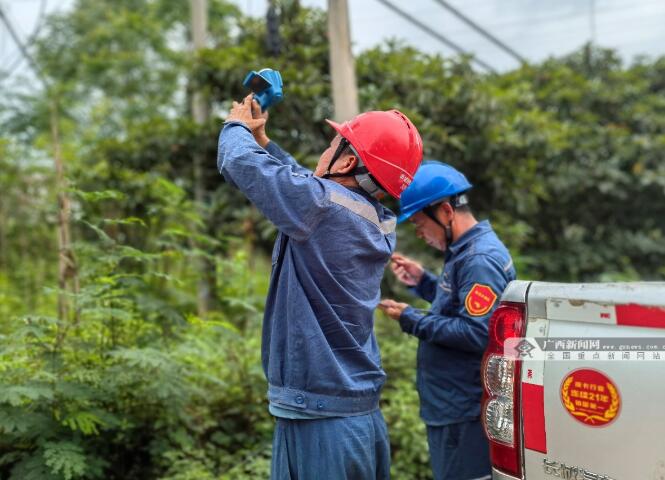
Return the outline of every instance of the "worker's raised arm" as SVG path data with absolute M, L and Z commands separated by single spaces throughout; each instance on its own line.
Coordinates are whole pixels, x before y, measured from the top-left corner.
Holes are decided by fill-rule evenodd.
M 287 152 L 282 149 L 278 144 L 271 140 L 270 140 L 264 148 L 269 153 L 274 157 L 281 161 L 284 164 L 293 167 L 294 171 L 298 173 L 311 175 L 314 172 L 302 166 Z
M 284 164 L 295 167 L 299 173 L 311 175 L 312 171 L 301 166 L 289 153 L 285 151 L 276 143 L 269 138 L 266 132 L 266 125 L 269 119 L 269 114 L 268 110 L 262 111 L 261 107 L 256 100 L 251 100 L 251 114 L 252 120 L 266 120 L 262 123 L 257 123 L 251 127 L 252 134 L 257 143 L 273 156 Z
M 305 240 L 321 219 L 321 214 L 328 204 L 327 195 L 321 180 L 310 174 L 300 173 L 298 167 L 284 163 L 257 144 L 251 132 L 251 128 L 256 126 L 256 122 L 266 122 L 260 119 L 252 119 L 249 103 L 252 99 L 248 96 L 242 104 L 234 103 L 234 107 L 220 134 L 217 161 L 219 170 L 227 180 L 243 192 L 252 203 L 281 231 L 296 240 Z

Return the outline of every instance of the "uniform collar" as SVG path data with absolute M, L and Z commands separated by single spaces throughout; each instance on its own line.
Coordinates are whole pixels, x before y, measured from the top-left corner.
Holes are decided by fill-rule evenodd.
M 341 185 L 345 188 L 351 191 L 360 195 L 371 203 L 374 204 L 381 203 L 361 187 L 356 187 Z
M 449 246 L 448 250 L 451 255 L 455 255 L 466 247 L 470 243 L 480 236 L 491 231 L 491 226 L 488 220 L 479 222 L 467 231 Z

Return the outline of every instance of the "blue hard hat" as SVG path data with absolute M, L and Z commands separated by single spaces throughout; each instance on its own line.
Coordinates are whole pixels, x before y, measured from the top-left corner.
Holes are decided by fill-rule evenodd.
M 449 165 L 436 161 L 429 160 L 422 163 L 409 186 L 402 194 L 400 200 L 400 215 L 397 223 L 402 223 L 416 213 L 436 202 L 462 193 L 472 188 L 472 186 L 463 174 Z

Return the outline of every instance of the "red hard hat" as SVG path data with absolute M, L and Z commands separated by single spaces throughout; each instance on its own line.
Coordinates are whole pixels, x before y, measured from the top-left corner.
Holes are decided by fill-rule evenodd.
M 361 114 L 342 124 L 327 120 L 332 127 L 353 146 L 365 166 L 383 189 L 395 198 L 399 198 L 401 194 L 410 184 L 422 160 L 423 152 L 422 140 L 416 127 L 405 115 L 395 109 L 388 111 L 372 111 Z

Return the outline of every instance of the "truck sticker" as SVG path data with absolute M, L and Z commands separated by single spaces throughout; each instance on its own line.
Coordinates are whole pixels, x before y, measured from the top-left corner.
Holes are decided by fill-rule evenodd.
M 465 301 L 465 306 L 468 313 L 473 316 L 481 316 L 487 314 L 493 306 L 497 298 L 496 292 L 495 294 L 490 286 L 475 283 L 467 295 Z
M 577 369 L 570 373 L 561 384 L 561 400 L 564 407 L 574 419 L 585 425 L 594 427 L 605 426 L 613 422 L 618 416 L 621 405 L 621 397 L 618 389 L 614 382 L 601 372 L 593 369 Z
M 608 475 L 592 472 L 583 467 L 566 465 L 565 463 L 554 461 L 544 458 L 543 461 L 543 469 L 545 474 L 568 480 L 615 480 Z

